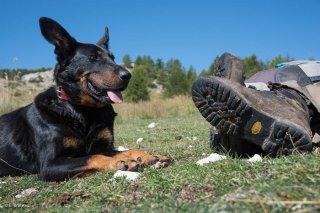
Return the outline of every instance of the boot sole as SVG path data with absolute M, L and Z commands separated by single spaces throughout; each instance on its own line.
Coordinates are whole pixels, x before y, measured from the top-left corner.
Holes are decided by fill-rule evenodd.
M 195 81 L 192 88 L 192 97 L 195 104 L 204 118 L 212 125 L 216 127 L 220 133 L 230 135 L 237 136 L 260 146 L 262 150 L 273 155 L 290 154 L 296 151 L 312 151 L 312 146 L 311 139 L 308 133 L 304 131 L 297 126 L 286 122 L 280 121 L 258 109 L 252 104 L 241 94 L 233 89 L 225 83 L 213 77 L 205 78 L 201 77 Z

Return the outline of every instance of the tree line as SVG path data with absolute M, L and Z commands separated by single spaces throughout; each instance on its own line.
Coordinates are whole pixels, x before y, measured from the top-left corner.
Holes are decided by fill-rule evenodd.
M 126 91 L 125 92 L 125 97 L 127 101 L 137 102 L 143 100 L 150 100 L 149 92 L 149 88 L 155 88 L 163 90 L 163 96 L 167 98 L 182 94 L 186 94 L 190 93 L 190 89 L 193 81 L 196 79 L 197 75 L 196 71 L 192 66 L 187 70 L 182 66 L 181 62 L 177 59 L 171 59 L 164 63 L 161 58 L 154 61 L 150 56 L 138 56 L 133 63 L 128 55 L 123 56 L 123 63 L 125 67 L 131 69 L 132 74 L 132 78 Z
M 186 95 L 191 93 L 192 82 L 199 76 L 210 76 L 214 74 L 214 68 L 219 58 L 218 56 L 214 58 L 208 69 L 201 70 L 198 75 L 194 67 L 185 68 L 178 59 L 171 59 L 165 62 L 161 59 L 154 60 L 149 56 L 138 56 L 133 62 L 128 54 L 123 56 L 123 66 L 130 69 L 132 73 L 132 78 L 125 93 L 125 97 L 127 101 L 136 102 L 150 99 L 150 93 L 149 95 L 150 88 L 156 88 L 160 86 L 163 90 L 162 94 L 166 99 L 178 95 Z M 264 62 L 258 59 L 256 55 L 252 55 L 242 59 L 244 67 L 244 76 L 247 78 L 259 71 L 273 68 L 280 63 L 294 60 L 294 58 L 287 56 L 284 57 L 280 55 L 268 62 Z

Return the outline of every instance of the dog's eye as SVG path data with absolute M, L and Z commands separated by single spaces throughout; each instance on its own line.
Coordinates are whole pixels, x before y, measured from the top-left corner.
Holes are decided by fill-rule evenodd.
M 91 62 L 96 61 L 102 58 L 98 55 L 88 55 L 88 58 Z

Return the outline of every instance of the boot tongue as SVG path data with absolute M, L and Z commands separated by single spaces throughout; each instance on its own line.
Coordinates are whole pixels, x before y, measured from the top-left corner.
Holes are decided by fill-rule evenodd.
M 108 91 L 107 93 L 108 97 L 112 100 L 111 101 L 117 104 L 119 104 L 123 102 L 123 100 L 122 95 L 120 91 Z

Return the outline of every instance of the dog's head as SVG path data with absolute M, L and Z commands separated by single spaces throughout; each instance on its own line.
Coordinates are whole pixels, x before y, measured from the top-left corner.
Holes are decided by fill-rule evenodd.
M 39 21 L 42 34 L 46 39 L 49 42 L 55 46 L 55 52 L 58 62 L 55 68 L 54 74 L 56 83 L 63 91 L 70 101 L 76 104 L 93 107 L 99 107 L 113 103 L 122 103 L 122 98 L 121 91 L 126 88 L 131 77 L 130 72 L 115 63 L 113 54 L 109 50 L 109 35 L 107 27 L 103 36 L 96 44 L 86 44 L 78 42 L 72 37 L 69 34 L 65 29 L 52 19 L 42 17 Z

